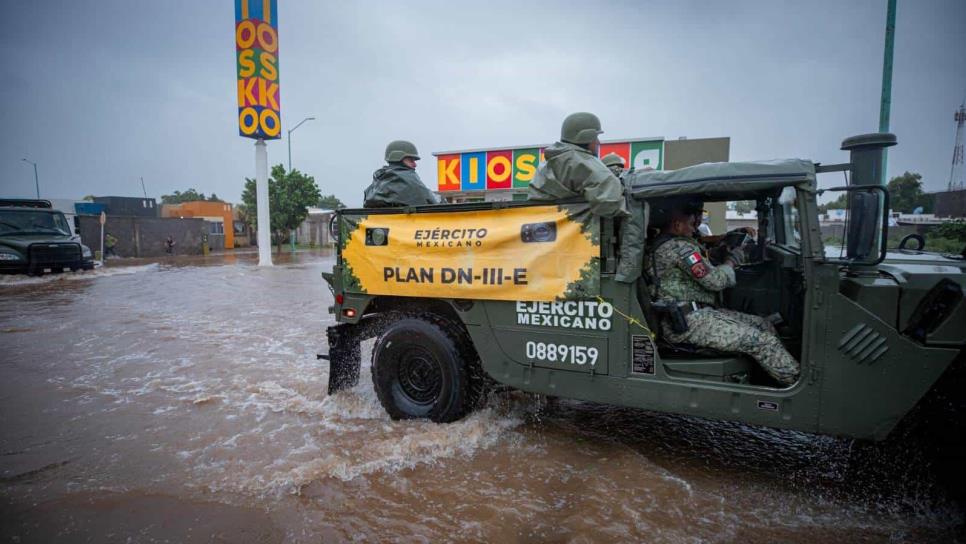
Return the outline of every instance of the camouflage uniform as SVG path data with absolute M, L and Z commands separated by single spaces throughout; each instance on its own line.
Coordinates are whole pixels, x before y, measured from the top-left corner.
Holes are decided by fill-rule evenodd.
M 627 214 L 621 181 L 611 173 L 593 153 L 581 146 L 565 142 L 558 142 L 545 149 L 544 154 L 547 162 L 540 167 L 529 185 L 528 196 L 529 200 L 546 201 L 553 201 L 583 196 L 588 202 L 592 213 L 599 216 L 610 217 Z
M 392 207 L 421 205 L 438 203 L 436 196 L 424 185 L 415 170 L 400 163 L 390 163 L 374 172 L 372 184 L 364 190 L 364 207 L 369 208 Z
M 772 324 L 761 317 L 716 307 L 705 307 L 686 315 L 688 331 L 678 334 L 673 332 L 667 322 L 662 323 L 663 337 L 673 343 L 688 343 L 721 351 L 746 354 L 755 359 L 770 376 L 787 386 L 796 382 L 800 372 L 800 365 L 784 348 Z M 674 237 L 666 240 L 658 239 L 656 251 L 648 255 L 647 271 L 655 277 L 654 296 L 656 300 L 666 302 L 696 302 L 713 306 L 720 306 L 719 294 L 724 289 L 736 284 L 734 269 L 729 266 L 712 266 L 700 245 L 693 238 Z

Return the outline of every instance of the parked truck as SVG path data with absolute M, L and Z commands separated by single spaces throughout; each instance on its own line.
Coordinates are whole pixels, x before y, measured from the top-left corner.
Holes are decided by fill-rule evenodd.
M 0 273 L 18 273 L 35 275 L 95 268 L 91 249 L 81 243 L 75 226 L 70 225 L 62 212 L 53 209 L 48 200 L 0 199 Z

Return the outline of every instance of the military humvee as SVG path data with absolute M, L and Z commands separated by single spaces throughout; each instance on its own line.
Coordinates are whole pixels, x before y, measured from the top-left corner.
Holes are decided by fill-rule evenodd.
M 332 273 L 323 274 L 333 291 L 337 324 L 328 328 L 330 393 L 356 384 L 360 373 L 360 341 L 375 337 L 371 376 L 379 399 L 392 418 L 428 418 L 441 423 L 456 420 L 474 408 L 486 386 L 496 383 L 532 393 L 871 440 L 881 440 L 944 378 L 963 366 L 966 343 L 966 263 L 962 255 L 937 255 L 918 250 L 886 251 L 888 195 L 880 181 L 884 149 L 896 142 L 891 133 L 849 137 L 841 147 L 851 152 L 849 164 L 825 165 L 803 160 L 703 164 L 674 171 L 629 173 L 624 180 L 632 217 L 621 220 L 593 217 L 584 203 L 497 202 L 386 209 L 343 209 L 334 220 L 339 252 Z M 666 343 L 654 313 L 640 259 L 653 239 L 647 228 L 650 214 L 670 198 L 686 195 L 709 201 L 756 201 L 758 241 L 750 248 L 751 262 L 736 271 L 738 283 L 722 297 L 728 308 L 761 315 L 779 314 L 785 323 L 779 329 L 783 343 L 801 364 L 801 379 L 787 388 L 769 380 L 754 361 L 741 354 L 712 352 Z M 818 219 L 818 198 L 824 192 L 848 192 L 849 210 L 844 242 L 825 248 Z M 819 191 L 816 174 L 843 171 L 851 183 Z

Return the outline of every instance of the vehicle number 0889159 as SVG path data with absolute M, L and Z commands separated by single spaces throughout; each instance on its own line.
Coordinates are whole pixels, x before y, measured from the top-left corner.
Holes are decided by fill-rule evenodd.
M 527 359 L 545 362 L 556 362 L 573 364 L 581 366 L 587 364 L 594 366 L 598 360 L 599 350 L 595 347 L 548 343 L 528 341 L 525 346 Z

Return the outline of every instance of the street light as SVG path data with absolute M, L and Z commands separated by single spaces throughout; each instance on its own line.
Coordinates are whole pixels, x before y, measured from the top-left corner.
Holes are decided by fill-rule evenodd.
M 291 134 L 300 126 L 307 121 L 314 120 L 316 119 L 313 117 L 307 117 L 301 121 L 291 129 L 287 130 L 288 150 L 288 169 L 290 173 L 292 169 L 291 152 Z
M 29 160 L 25 158 L 22 158 L 22 161 L 26 162 L 33 165 L 35 177 L 36 195 L 38 200 L 40 199 L 39 186 L 37 163 Z

